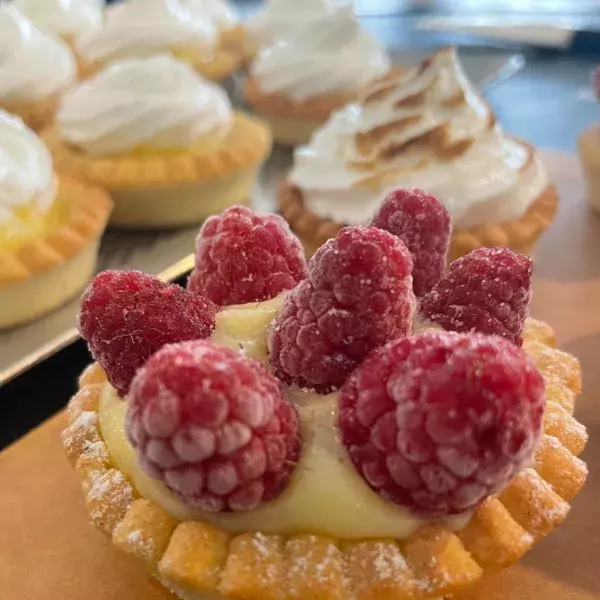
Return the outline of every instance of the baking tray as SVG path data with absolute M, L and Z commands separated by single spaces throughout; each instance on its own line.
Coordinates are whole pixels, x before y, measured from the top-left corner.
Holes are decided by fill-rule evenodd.
M 194 266 L 192 253 L 198 226 L 179 230 L 162 232 L 135 232 L 111 229 L 106 232 L 101 244 L 98 266 L 98 270 L 113 269 L 135 269 L 158 275 L 165 280 L 175 280 L 186 274 Z M 78 298 L 49 315 L 32 323 L 0 334 L 0 386 L 76 340 L 78 335 L 73 326 L 78 307 Z M 511 76 L 523 66 L 522 56 L 496 52 L 487 52 L 480 54 L 461 52 L 461 60 L 470 79 L 482 90 L 502 79 Z M 259 181 L 253 191 L 252 202 L 257 211 L 267 212 L 276 210 L 275 191 L 278 183 L 289 170 L 292 162 L 292 152 L 277 147 L 264 167 Z M 414 51 L 392 52 L 394 64 L 407 66 L 415 64 L 427 56 L 428 52 Z M 238 104 L 239 93 L 234 92 L 233 104 Z M 239 90 L 239 79 L 237 85 L 227 86 L 231 90 Z

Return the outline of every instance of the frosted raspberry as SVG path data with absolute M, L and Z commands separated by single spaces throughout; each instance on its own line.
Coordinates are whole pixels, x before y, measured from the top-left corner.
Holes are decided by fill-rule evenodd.
M 372 226 L 388 231 L 401 239 L 412 254 L 414 264 L 412 273 L 413 279 L 413 288 L 416 296 L 420 297 L 431 289 L 441 278 L 446 267 L 446 260 L 451 231 L 450 216 L 443 204 L 433 196 L 417 189 L 398 189 L 387 194 L 381 207 L 373 219 Z
M 341 386 L 349 374 L 360 364 L 370 351 L 395 337 L 408 335 L 411 330 L 415 299 L 412 290 L 412 260 L 409 252 L 400 240 L 387 232 L 375 228 L 349 227 L 342 230 L 318 250 L 309 263 L 309 279 L 303 281 L 286 297 L 282 309 L 272 324 L 268 336 L 270 362 L 277 376 L 285 382 L 312 388 L 321 393 L 326 393 Z
M 451 263 L 449 270 L 443 279 L 425 296 L 421 299 L 420 308 L 422 315 L 447 330 L 461 332 L 476 332 L 499 335 L 518 345 L 522 345 L 522 333 L 527 315 L 531 292 L 532 263 L 530 259 L 504 247 L 478 248 Z
M 174 342 L 207 338 L 215 327 L 216 308 L 212 302 L 200 296 L 189 292 L 176 285 L 169 285 L 149 275 L 134 271 L 105 271 L 96 276 L 82 296 L 78 321 L 79 332 L 88 343 L 91 354 L 106 372 L 109 381 L 123 397 L 127 395 L 130 383 L 137 370 L 146 362 L 151 355 L 165 345 Z
M 300 444 L 297 413 L 294 407 L 283 399 L 279 383 L 261 364 L 239 352 L 204 341 L 195 341 L 166 346 L 155 354 L 137 374 L 132 383 L 126 422 L 127 437 L 136 450 L 142 468 L 150 475 L 160 480 L 187 505 L 207 511 L 238 511 L 251 509 L 278 496 L 287 485 L 299 456 Z
M 205 296 L 220 306 L 269 300 L 285 290 L 291 289 L 307 275 L 304 252 L 301 244 L 291 231 L 286 221 L 277 215 L 271 214 L 262 216 L 245 207 L 235 206 L 224 211 L 221 215 L 210 217 L 203 226 L 197 238 L 195 266 L 188 283 L 188 289 Z
M 530 360 L 520 348 L 496 336 L 472 335 L 441 332 L 395 340 L 373 353 L 352 375 L 341 391 L 339 422 L 343 442 L 356 468 L 368 484 L 384 498 L 421 516 L 429 518 L 460 513 L 474 508 L 486 497 L 504 488 L 516 473 L 531 463 L 533 453 L 541 435 L 545 399 L 543 379 Z

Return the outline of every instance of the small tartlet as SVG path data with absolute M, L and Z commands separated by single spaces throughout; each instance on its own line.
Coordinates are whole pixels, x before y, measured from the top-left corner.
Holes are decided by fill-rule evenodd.
M 588 200 L 590 205 L 595 211 L 600 213 L 600 124 L 596 124 L 591 127 L 582 133 L 579 138 L 579 154 L 585 180 Z
M 452 261 L 478 247 L 506 246 L 522 254 L 530 255 L 534 245 L 542 233 L 548 229 L 554 219 L 558 205 L 558 194 L 554 185 L 549 185 L 534 201 L 520 218 L 506 222 L 485 224 L 465 229 L 456 228 L 453 232 L 448 258 Z M 289 223 L 292 229 L 301 239 L 309 255 L 313 254 L 326 240 L 334 237 L 341 228 L 347 225 L 328 218 L 319 216 L 306 208 L 301 189 L 288 179 L 279 184 L 278 200 L 281 213 Z
M 160 507 L 142 497 L 112 461 L 98 425 L 99 399 L 107 380 L 100 366 L 93 364 L 80 376 L 79 391 L 70 401 L 67 411 L 69 425 L 61 435 L 65 450 L 79 477 L 88 512 L 94 524 L 127 554 L 140 560 L 164 585 L 184 598 L 215 598 L 257 600 L 273 600 L 326 598 L 331 600 L 393 598 L 427 599 L 460 592 L 480 580 L 484 576 L 512 564 L 565 519 L 572 499 L 578 494 L 586 478 L 586 466 L 578 457 L 586 442 L 585 429 L 571 416 L 581 387 L 580 367 L 575 358 L 556 349 L 553 331 L 546 325 L 529 318 L 524 333 L 524 348 L 545 378 L 547 403 L 543 437 L 531 467 L 521 472 L 501 494 L 487 499 L 475 512 L 468 525 L 457 534 L 444 525 L 426 524 L 405 540 L 382 539 L 343 541 L 308 533 L 291 536 L 267 535 L 256 532 L 233 536 L 204 522 L 178 522 Z
M 99 241 L 108 221 L 113 206 L 109 196 L 101 189 L 70 177 L 60 176 L 56 202 L 63 203 L 65 218 L 58 227 L 48 232 L 45 236 L 28 241 L 14 250 L 0 251 L 0 329 L 17 326 L 50 312 L 79 293 L 95 272 Z
M 162 227 L 175 227 L 198 222 L 229 205 L 247 203 L 257 170 L 270 152 L 272 143 L 269 129 L 259 120 L 241 113 L 235 113 L 232 127 L 222 145 L 211 153 L 196 153 L 192 147 L 175 152 L 113 155 L 109 156 L 90 156 L 62 140 L 57 127 L 48 128 L 43 137 L 53 155 L 55 167 L 58 172 L 75 176 L 108 190 L 116 204 L 110 223 L 133 228 Z M 172 195 L 176 189 L 178 196 L 175 202 Z

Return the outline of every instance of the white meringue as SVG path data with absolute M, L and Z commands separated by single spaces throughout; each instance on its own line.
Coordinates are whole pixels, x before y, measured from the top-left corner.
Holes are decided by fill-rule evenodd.
M 291 180 L 301 188 L 306 208 L 321 216 L 331 218 L 341 223 L 356 224 L 367 222 L 378 208 L 385 193 L 390 189 L 418 187 L 436 195 L 449 210 L 455 227 L 467 227 L 519 218 L 548 185 L 548 179 L 536 154 L 527 145 L 504 134 L 490 109 L 469 83 L 452 49 L 444 49 L 423 64 L 413 68 L 401 78 L 373 89 L 360 103 L 353 104 L 331 117 L 327 124 L 315 134 L 310 144 L 297 150 Z
M 15 209 L 25 206 L 34 206 L 41 211 L 47 211 L 51 206 L 56 196 L 56 185 L 51 155 L 41 139 L 32 131 L 26 127 L 20 119 L 0 110 L 0 223 L 11 219 Z
M 307 26 L 301 22 L 297 29 L 292 29 L 270 46 L 262 50 L 252 66 L 251 74 L 258 82 L 262 91 L 269 93 L 281 93 L 300 101 L 313 97 L 334 92 L 350 92 L 359 90 L 373 80 L 385 74 L 390 68 L 390 59 L 381 46 L 359 25 L 351 6 L 330 6 L 325 8 L 319 18 Z
M 50 35 L 40 31 L 19 11 L 12 4 L 0 4 L 0 102 L 34 102 L 48 97 L 62 90 L 74 80 L 76 73 L 76 67 L 74 57 L 66 44 Z
M 103 61 L 132 57 L 142 57 L 170 50 L 175 47 L 190 47 L 202 54 L 210 56 L 216 42 L 216 30 L 210 20 L 193 14 L 177 0 L 128 0 L 107 9 L 104 26 L 79 36 L 76 41 L 77 52 L 88 62 Z
M 191 144 L 203 135 L 226 134 L 233 121 L 231 104 L 224 90 L 198 76 L 188 64 L 177 60 L 168 55 L 160 55 L 147 59 L 129 59 L 113 63 L 94 77 L 68 92 L 64 97 L 57 119 L 61 137 L 90 154 L 102 155 L 125 152 L 141 145 L 152 147 L 183 147 Z

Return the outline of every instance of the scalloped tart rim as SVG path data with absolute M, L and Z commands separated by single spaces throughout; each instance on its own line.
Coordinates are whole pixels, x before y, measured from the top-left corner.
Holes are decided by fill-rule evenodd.
M 165 188 L 182 185 L 195 184 L 224 177 L 235 173 L 262 162 L 269 154 L 272 144 L 270 130 L 262 121 L 239 112 L 235 112 L 233 125 L 229 137 L 235 136 L 239 138 L 236 144 L 226 142 L 223 147 L 210 154 L 195 154 L 191 151 L 184 151 L 172 155 L 140 156 L 117 155 L 113 156 L 90 156 L 73 148 L 62 140 L 57 126 L 52 126 L 43 133 L 42 137 L 52 152 L 56 170 L 79 177 L 109 190 L 152 188 Z
M 524 335 L 524 347 L 542 373 L 547 383 L 547 414 L 544 425 L 544 435 L 531 467 L 521 472 L 503 492 L 482 502 L 465 528 L 457 533 L 440 524 L 425 524 L 407 539 L 340 540 L 303 533 L 291 536 L 253 534 L 231 535 L 203 522 L 177 522 L 159 506 L 141 497 L 123 474 L 115 468 L 99 430 L 97 414 L 100 393 L 107 380 L 99 365 L 91 365 L 80 377 L 80 390 L 71 400 L 67 409 L 69 425 L 62 435 L 65 451 L 78 473 L 91 519 L 123 551 L 137 558 L 168 587 L 190 594 L 222 594 L 224 598 L 243 598 L 247 600 L 275 600 L 325 598 L 332 600 L 374 600 L 382 597 L 427 599 L 460 592 L 487 575 L 513 563 L 566 518 L 570 502 L 582 488 L 588 471 L 578 456 L 587 441 L 586 429 L 572 417 L 575 396 L 581 391 L 580 366 L 575 358 L 555 348 L 554 332 L 545 324 L 529 318 Z
M 499 223 L 484 224 L 468 228 L 453 230 L 448 260 L 453 260 L 479 247 L 505 246 L 524 254 L 530 254 L 533 246 L 542 233 L 548 229 L 556 214 L 558 203 L 558 194 L 556 188 L 550 183 L 520 218 Z M 289 223 L 292 229 L 302 240 L 311 254 L 328 239 L 335 236 L 340 229 L 346 225 L 329 218 L 320 216 L 305 208 L 302 190 L 289 180 L 284 180 L 280 185 L 278 192 L 278 203 L 282 214 Z
M 46 272 L 56 267 L 80 253 L 82 249 L 98 239 L 106 227 L 113 205 L 109 196 L 103 189 L 69 176 L 59 175 L 59 195 L 68 198 L 69 210 L 69 218 L 60 226 L 42 237 L 27 242 L 13 251 L 0 251 L 0 292 L 4 286 L 18 283 Z

